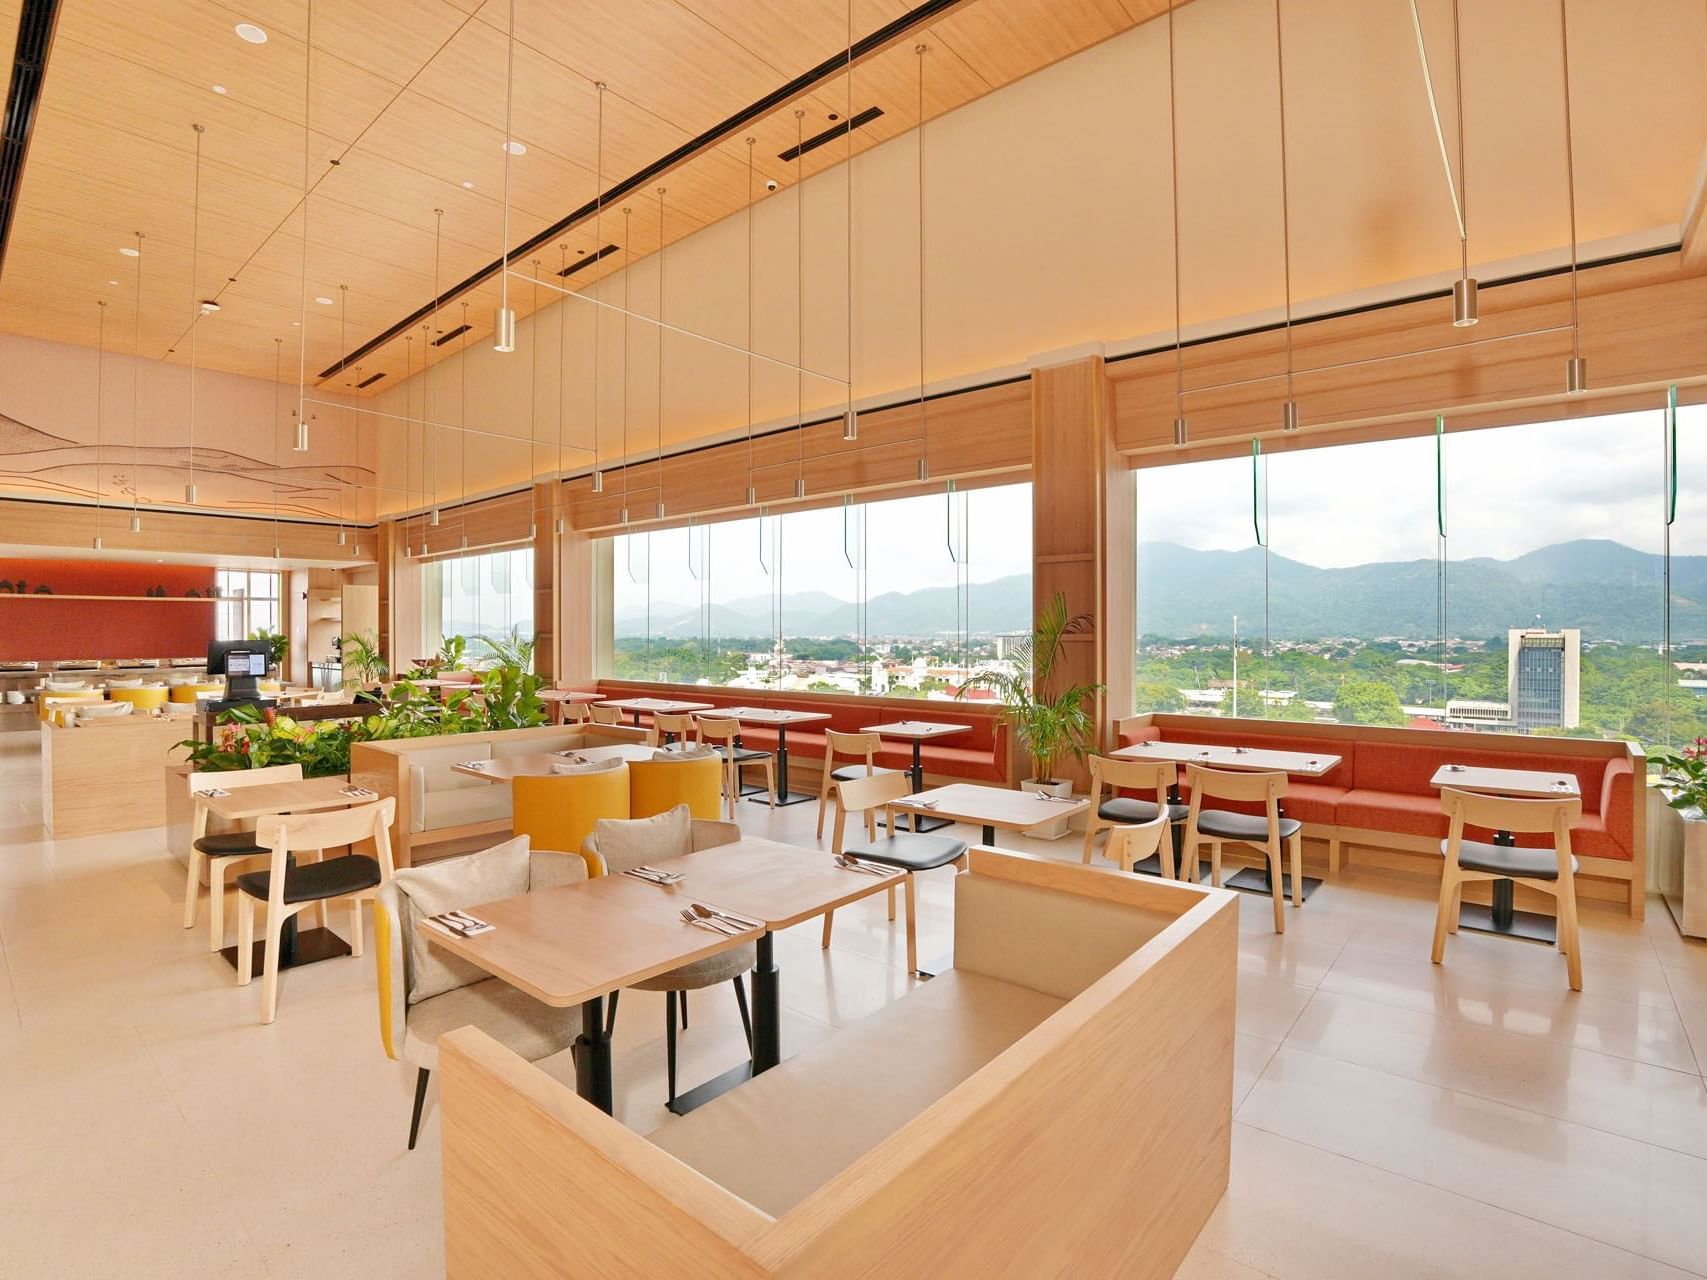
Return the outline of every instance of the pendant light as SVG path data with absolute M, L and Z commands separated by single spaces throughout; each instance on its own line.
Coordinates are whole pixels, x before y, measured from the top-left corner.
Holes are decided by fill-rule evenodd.
M 531 259 L 532 281 L 530 300 L 530 314 L 536 318 L 530 337 L 528 426 L 529 430 L 529 466 L 530 476 L 529 495 L 530 515 L 529 542 L 535 542 L 538 536 L 538 513 L 536 493 L 538 476 L 536 465 L 538 380 L 538 346 L 537 318 L 539 309 L 538 296 L 538 258 Z
M 441 518 L 438 501 L 436 431 L 430 448 L 428 432 L 433 429 L 429 403 L 430 385 L 429 363 L 434 344 L 443 336 L 439 316 L 441 302 L 440 275 L 443 208 L 435 208 L 434 302 L 431 321 L 432 333 L 423 339 L 422 408 L 423 454 L 422 458 L 423 492 L 427 490 L 427 460 L 430 454 L 432 461 L 432 482 L 428 520 L 430 526 L 439 527 Z M 425 537 L 423 533 L 423 554 L 425 554 Z
M 105 327 L 106 302 L 100 299 L 97 303 L 98 311 L 98 357 L 97 361 L 95 466 L 94 493 L 95 501 L 93 549 L 99 551 L 103 549 L 101 527 L 102 443 L 103 439 L 102 422 L 104 393 Z
M 141 480 L 140 459 L 140 430 L 141 420 L 140 395 L 142 283 L 142 254 L 144 235 L 138 230 L 134 234 L 136 241 L 135 254 L 135 283 L 133 325 L 132 396 L 132 471 L 130 482 L 132 493 L 132 510 L 130 520 L 130 532 L 139 534 L 142 530 L 139 506 Z
M 592 393 L 593 451 L 592 492 L 596 494 L 604 492 L 604 480 L 599 447 L 600 398 L 599 393 L 600 363 L 600 334 L 602 327 L 602 309 L 595 307 L 593 318 L 593 360 Z M 604 132 L 604 97 L 607 87 L 605 81 L 595 83 L 597 94 L 596 164 L 595 183 L 595 253 L 600 252 L 605 244 L 602 230 L 602 163 Z M 603 276 L 602 270 L 593 286 L 602 294 Z
M 796 109 L 794 114 L 797 121 L 796 174 L 795 194 L 797 209 L 797 343 L 796 364 L 797 386 L 797 424 L 796 428 L 797 470 L 793 491 L 795 499 L 803 499 L 806 494 L 804 475 L 803 441 L 804 425 L 803 417 L 804 311 L 805 280 L 804 275 L 804 246 L 805 238 L 804 215 L 805 190 L 803 176 L 803 132 L 804 110 Z
M 191 126 L 195 136 L 192 214 L 192 249 L 190 275 L 191 315 L 190 332 L 190 356 L 188 394 L 188 477 L 184 492 L 186 504 L 193 507 L 197 502 L 197 487 L 195 481 L 195 448 L 197 369 L 197 329 L 202 315 L 196 283 L 198 266 L 201 164 L 201 146 L 204 126 L 196 122 Z
M 458 510 L 459 524 L 459 549 L 466 549 L 469 544 L 466 528 L 467 498 L 466 441 L 467 434 L 466 417 L 467 373 L 467 301 L 461 304 L 463 331 L 458 354 L 460 383 L 459 402 L 459 455 L 460 489 Z
M 511 0 L 508 7 L 504 163 L 504 173 L 500 302 L 495 317 L 494 350 L 501 353 L 513 353 L 516 343 L 516 316 L 509 299 L 509 252 L 511 181 L 511 162 L 517 148 L 513 135 L 513 111 L 515 24 L 515 1 Z
M 926 320 L 925 195 L 925 126 L 924 105 L 926 44 L 920 43 L 915 48 L 918 72 L 917 79 L 916 151 L 917 161 L 917 256 L 919 381 L 918 414 L 920 453 L 916 466 L 916 480 L 922 484 L 929 481 L 927 416 L 926 411 Z
M 657 435 L 658 496 L 655 506 L 654 519 L 661 520 L 665 519 L 663 430 L 664 416 L 664 347 L 667 333 L 664 328 L 665 312 L 665 266 L 666 262 L 665 207 L 666 188 L 661 186 L 656 189 L 658 198 L 659 238 L 657 358 L 657 399 L 656 403 Z
M 1300 425 L 1298 406 L 1294 396 L 1294 363 L 1290 261 L 1289 206 L 1286 118 L 1284 84 L 1284 63 L 1281 0 L 1275 0 L 1274 7 L 1277 62 L 1277 88 L 1283 234 L 1283 259 L 1285 304 L 1286 378 L 1286 397 L 1282 407 L 1282 430 L 1286 432 L 1298 431 Z
M 1453 286 L 1454 327 L 1471 327 L 1479 322 L 1478 282 L 1468 273 L 1467 226 L 1467 158 L 1464 139 L 1464 108 L 1461 51 L 1461 30 L 1458 0 L 1452 2 L 1455 99 L 1458 154 L 1457 206 L 1461 252 L 1461 276 Z
M 337 493 L 338 511 L 338 528 L 337 541 L 340 546 L 348 545 L 344 519 L 345 499 L 347 482 L 341 475 Z M 340 284 L 340 351 L 348 351 L 347 332 L 347 284 Z M 350 385 L 346 377 L 346 386 Z
M 1175 337 L 1176 415 L 1173 424 L 1173 446 L 1183 448 L 1189 441 L 1189 425 L 1183 410 L 1183 359 L 1182 350 L 1180 228 L 1174 18 L 1174 5 L 1170 0 L 1167 16 L 1169 124 L 1170 128 L 1171 192 Z
M 845 167 L 847 206 L 846 218 L 847 298 L 847 400 L 841 439 L 845 442 L 855 442 L 858 438 L 858 420 L 854 404 L 854 246 L 853 232 L 854 214 L 853 131 L 853 3 L 849 0 L 846 9 L 847 42 L 846 57 L 847 103 L 845 118 L 847 122 L 846 137 L 847 141 Z
M 753 326 L 754 264 L 753 252 L 754 152 L 755 138 L 749 135 L 745 140 L 747 148 L 748 162 L 746 225 L 747 270 L 746 311 L 746 424 L 748 475 L 744 498 L 745 505 L 751 507 L 757 505 L 757 494 L 754 471 L 753 421 L 753 362 L 752 358 Z
M 1565 0 L 1560 0 L 1560 16 L 1565 144 L 1570 244 L 1570 270 L 1572 337 L 1572 356 L 1567 360 L 1566 379 L 1566 394 L 1580 394 L 1587 390 L 1586 361 L 1581 353 L 1576 212 L 1574 176 L 1574 156 L 1571 108 L 1568 26 Z
M 310 449 L 306 406 L 306 367 L 308 284 L 309 214 L 311 175 L 311 133 L 313 0 L 306 0 L 306 23 L 304 75 L 303 183 L 302 206 L 302 251 L 299 286 L 299 363 L 298 398 L 295 416 L 294 451 L 305 453 Z

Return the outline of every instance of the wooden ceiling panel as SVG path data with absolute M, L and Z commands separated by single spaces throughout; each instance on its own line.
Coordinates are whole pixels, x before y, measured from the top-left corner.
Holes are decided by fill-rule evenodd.
M 470 14 L 445 0 L 385 0 L 381 6 L 370 0 L 314 0 L 312 12 L 314 47 L 334 51 L 343 62 L 399 86 L 405 85 L 421 66 L 468 21 Z M 264 57 L 275 57 L 275 51 L 289 50 L 282 60 L 286 66 L 294 66 L 300 102 L 301 50 L 309 15 L 306 0 L 239 0 L 235 3 L 215 3 L 210 0 L 199 8 L 213 11 L 208 28 L 218 40 L 227 40 L 236 22 L 256 23 L 270 34 L 265 46 L 240 45 Z

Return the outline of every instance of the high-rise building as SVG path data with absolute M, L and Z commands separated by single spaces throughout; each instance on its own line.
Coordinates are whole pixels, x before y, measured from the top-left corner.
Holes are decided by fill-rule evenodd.
M 1543 727 L 1574 728 L 1580 723 L 1580 629 L 1550 631 L 1535 629 L 1508 631 L 1508 693 L 1513 727 L 1520 731 Z

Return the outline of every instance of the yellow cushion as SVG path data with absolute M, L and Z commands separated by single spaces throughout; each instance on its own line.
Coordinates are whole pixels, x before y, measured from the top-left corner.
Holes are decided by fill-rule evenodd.
M 600 818 L 629 818 L 631 810 L 631 780 L 628 766 L 577 774 L 542 776 L 517 776 L 513 781 L 513 834 L 529 836 L 530 846 L 536 849 L 578 853 Z M 594 859 L 587 859 L 589 877 L 601 874 Z
M 713 754 L 699 758 L 658 759 L 629 762 L 630 797 L 627 817 L 644 818 L 665 812 L 679 804 L 687 804 L 694 819 L 717 820 L 722 812 L 722 758 Z
M 223 691 L 224 685 L 217 683 L 198 683 L 172 686 L 169 691 L 170 702 L 194 704 L 199 693 L 204 694 L 219 693 Z
M 158 687 L 116 688 L 109 689 L 109 697 L 115 701 L 123 701 L 131 703 L 136 710 L 141 711 L 164 705 L 167 701 L 167 688 Z

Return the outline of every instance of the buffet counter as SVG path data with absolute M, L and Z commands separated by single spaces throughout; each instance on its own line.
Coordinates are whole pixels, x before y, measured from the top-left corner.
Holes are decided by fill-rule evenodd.
M 196 660 L 149 661 L 136 664 L 104 662 L 97 665 L 68 664 L 46 661 L 30 664 L 0 664 L 0 733 L 35 730 L 38 722 L 36 699 L 48 679 L 87 681 L 89 688 L 99 688 L 114 679 L 133 680 L 140 679 L 149 684 L 203 677 L 205 670 L 205 660 Z
M 51 722 L 40 722 L 41 756 L 42 823 L 55 839 L 162 826 L 166 821 L 166 796 L 161 784 L 164 767 L 182 759 L 183 752 L 174 745 L 190 736 L 189 719 L 135 715 L 88 721 L 66 729 Z

